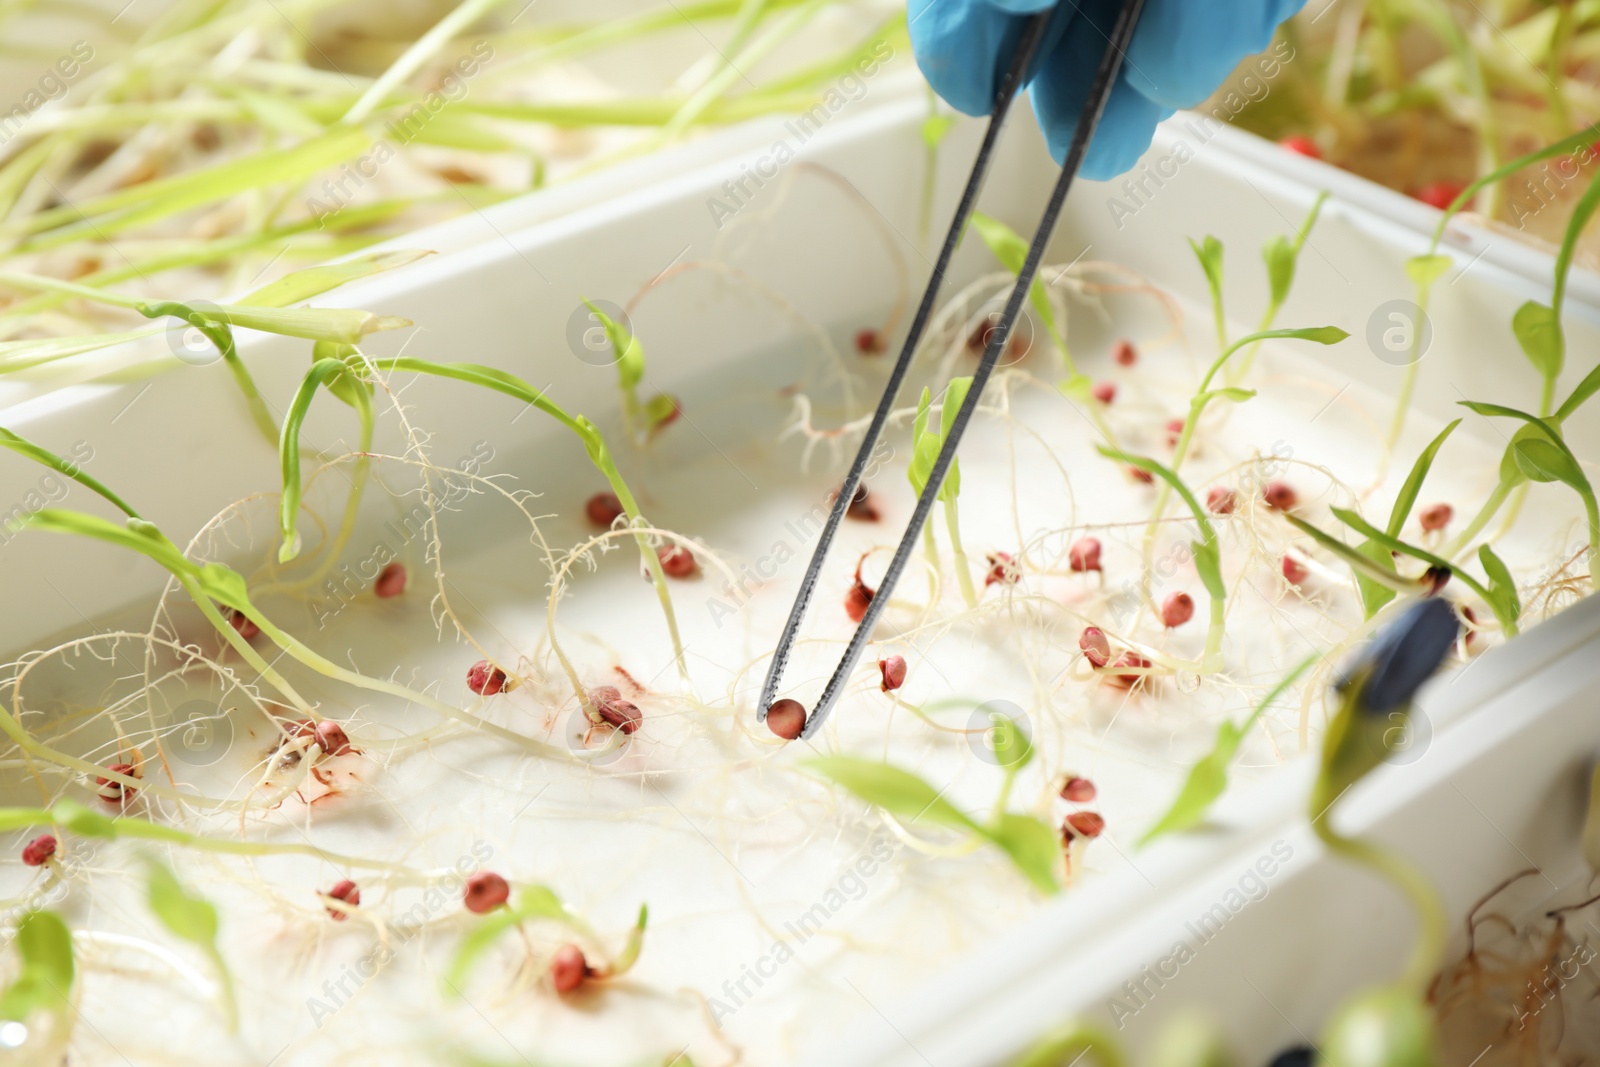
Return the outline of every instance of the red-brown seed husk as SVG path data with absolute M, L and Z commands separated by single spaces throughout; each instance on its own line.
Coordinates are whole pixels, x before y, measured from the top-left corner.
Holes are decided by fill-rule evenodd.
M 1148 485 L 1153 483 L 1154 477 L 1150 472 L 1140 467 L 1134 466 L 1128 466 L 1127 471 L 1130 478 L 1139 483 Z
M 1092 666 L 1097 668 L 1104 667 L 1110 660 L 1110 647 L 1108 639 L 1100 628 L 1091 626 L 1084 629 L 1080 635 L 1079 646 Z
M 588 975 L 588 967 L 583 952 L 576 945 L 568 943 L 562 946 L 556 951 L 549 965 L 549 974 L 553 987 L 558 994 L 567 994 L 580 987 Z
M 612 492 L 599 492 L 589 498 L 585 507 L 586 515 L 590 523 L 598 528 L 609 529 L 617 519 L 624 514 L 625 510 L 619 498 Z
M 1085 812 L 1075 812 L 1067 816 L 1062 827 L 1062 837 L 1066 843 L 1078 838 L 1091 839 L 1099 836 L 1104 831 L 1105 819 L 1097 813 L 1084 811 Z
M 1117 390 L 1115 383 L 1108 381 L 1099 381 L 1093 386 L 1091 391 L 1094 398 L 1104 404 L 1109 405 L 1114 402 Z
M 395 560 L 382 568 L 374 581 L 373 589 L 376 596 L 385 599 L 398 597 L 404 593 L 407 585 L 407 571 L 404 565 Z
M 878 355 L 886 350 L 886 342 L 880 331 L 870 328 L 862 328 L 855 334 L 855 345 L 858 352 L 863 355 Z
M 622 698 L 619 690 L 611 686 L 599 686 L 589 691 L 589 699 L 595 710 L 605 723 L 627 734 L 633 734 L 642 723 L 642 713 L 636 705 Z
M 1086 803 L 1091 802 L 1097 797 L 1097 788 L 1091 780 L 1083 777 L 1073 775 L 1065 778 L 1059 789 L 1059 794 L 1063 799 L 1073 803 Z
M 247 617 L 244 612 L 236 609 L 230 609 L 229 622 L 242 638 L 249 640 L 260 634 L 258 625 Z
M 1112 669 L 1121 668 L 1130 668 L 1148 670 L 1152 665 L 1151 660 L 1130 651 L 1125 651 L 1118 656 L 1112 665 Z M 1121 687 L 1129 688 L 1148 678 L 1146 674 L 1132 673 L 1112 674 L 1109 679 Z
M 1194 601 L 1186 592 L 1176 592 L 1169 595 L 1163 602 L 1161 611 L 1163 624 L 1168 628 L 1175 628 L 1188 622 L 1193 616 L 1195 608 Z
M 52 834 L 41 834 L 22 849 L 21 857 L 24 864 L 31 867 L 38 867 L 43 865 L 57 854 L 58 848 L 58 841 Z
M 1215 486 L 1208 491 L 1206 505 L 1211 513 L 1224 515 L 1234 513 L 1237 501 L 1236 493 L 1232 489 L 1221 486 Z
M 1421 527 L 1424 531 L 1432 532 L 1442 530 L 1449 524 L 1453 517 L 1453 507 L 1447 503 L 1437 503 L 1426 508 L 1419 514 L 1419 520 Z
M 1113 349 L 1113 358 L 1118 365 L 1125 366 L 1132 366 L 1138 361 L 1138 351 L 1131 341 L 1125 339 L 1117 342 Z
M 985 579 L 985 587 L 996 584 L 1013 585 L 1019 581 L 1021 574 L 1013 556 L 1009 553 L 996 551 L 987 555 L 989 569 Z
M 1180 418 L 1172 418 L 1165 425 L 1168 446 L 1173 448 L 1177 445 L 1185 426 L 1185 420 Z
M 121 808 L 127 806 L 136 796 L 139 790 L 105 777 L 97 776 L 96 781 L 97 790 L 102 801 L 112 807 Z M 107 765 L 107 770 L 113 773 L 133 777 L 140 777 L 132 764 L 121 762 Z
M 679 544 L 674 543 L 659 547 L 658 556 L 664 573 L 669 577 L 677 579 L 685 579 L 694 575 L 698 570 L 698 565 L 693 553 Z
M 486 660 L 480 660 L 469 669 L 467 680 L 468 687 L 475 693 L 486 696 L 498 694 L 506 690 L 508 679 L 506 673 Z
M 352 881 L 347 878 L 336 883 L 325 895 L 353 907 L 359 906 L 361 898 L 359 887 Z M 333 921 L 345 921 L 348 917 L 347 912 L 331 907 L 325 907 Z
M 898 690 L 904 683 L 907 672 L 906 662 L 902 656 L 894 655 L 879 660 L 882 691 L 887 692 Z
M 468 878 L 463 894 L 463 905 L 469 911 L 476 914 L 483 914 L 505 904 L 510 895 L 510 887 L 505 878 L 494 872 L 479 872 Z
M 1069 548 L 1069 567 L 1074 572 L 1084 573 L 1102 570 L 1100 558 L 1102 546 L 1098 539 L 1091 537 L 1084 537 L 1073 543 Z
M 1293 585 L 1298 586 L 1304 583 L 1310 575 L 1307 567 L 1290 555 L 1284 554 L 1281 563 L 1281 571 L 1285 579 Z
M 1279 481 L 1268 484 L 1263 491 L 1263 500 L 1270 509 L 1281 511 L 1291 511 L 1297 506 L 1298 500 L 1297 495 L 1293 488 L 1284 482 Z
M 785 698 L 774 702 L 768 709 L 766 724 L 773 733 L 784 740 L 791 741 L 799 737 L 805 726 L 807 715 L 806 709 L 796 700 Z
M 874 592 L 857 578 L 845 594 L 844 603 L 845 612 L 852 622 L 859 622 L 863 619 L 874 596 Z
M 352 750 L 348 736 L 340 724 L 332 720 L 323 720 L 315 725 L 314 733 L 317 743 L 327 755 L 342 755 Z
M 881 516 L 866 486 L 859 485 L 853 495 L 851 500 L 847 506 L 846 516 L 854 520 L 868 522 L 876 522 Z

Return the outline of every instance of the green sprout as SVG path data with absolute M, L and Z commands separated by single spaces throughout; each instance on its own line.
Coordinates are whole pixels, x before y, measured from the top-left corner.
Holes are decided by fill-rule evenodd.
M 1028 253 L 1028 242 L 1004 223 L 980 212 L 973 212 L 970 224 L 1005 270 L 1015 275 L 1021 271 Z M 1082 391 L 1086 397 L 1089 384 L 1088 379 L 1077 371 L 1051 304 L 1043 280 L 1035 276 L 1029 291 L 1029 303 L 1067 368 L 1069 383 L 1083 382 Z M 1069 393 L 1076 391 L 1078 386 L 1073 385 L 1068 389 Z
M 73 1012 L 71 996 L 75 979 L 75 962 L 70 930 L 58 914 L 45 910 L 32 910 L 23 915 L 17 924 L 14 944 L 21 964 L 14 978 L 0 995 L 0 1019 L 27 1022 L 36 1015 L 43 1014 L 63 1022 L 69 1022 Z
M 925 822 L 962 832 L 970 839 L 985 841 L 1002 850 L 1036 888 L 1051 895 L 1061 890 L 1056 873 L 1061 861 L 1061 846 L 1054 829 L 1035 817 L 1005 810 L 1014 779 L 1035 755 L 1031 743 L 1013 721 L 999 712 L 991 713 L 993 748 L 1005 774 L 994 809 L 986 822 L 980 824 L 943 797 L 943 793 L 913 773 L 884 763 L 847 756 L 820 757 L 804 761 L 800 765 L 838 784 L 862 800 L 905 823 Z
M 1302 660 L 1262 699 L 1241 723 L 1225 721 L 1219 725 L 1212 750 L 1192 766 L 1177 796 L 1166 812 L 1140 840 L 1141 847 L 1159 837 L 1192 829 L 1203 821 L 1211 807 L 1227 789 L 1229 769 L 1245 737 L 1266 711 L 1292 687 L 1306 671 L 1324 657 L 1320 652 Z
M 1262 254 L 1269 282 L 1270 296 L 1268 305 L 1257 328 L 1257 332 L 1270 330 L 1291 292 L 1297 271 L 1298 260 L 1328 196 L 1327 192 L 1319 192 L 1305 220 L 1293 239 L 1282 235 L 1273 236 L 1263 247 Z M 1247 375 L 1259 350 L 1259 344 L 1253 346 L 1238 363 L 1229 368 L 1226 379 L 1230 385 L 1235 385 Z M 1212 295 L 1220 313 L 1220 280 Z M 1218 256 L 1218 269 L 1220 273 L 1220 246 Z
M 1223 281 L 1224 249 L 1220 240 L 1208 234 L 1199 244 L 1190 238 L 1189 243 L 1200 264 L 1208 284 L 1219 351 L 1228 349 L 1226 313 L 1224 308 Z
M 411 357 L 368 360 L 366 366 L 372 373 L 399 372 L 432 375 L 491 389 L 539 409 L 573 432 L 580 439 L 592 464 L 605 477 L 634 526 L 645 524 L 635 498 L 624 480 L 601 433 L 589 418 L 571 415 L 527 381 L 497 369 L 472 363 L 439 363 Z M 283 425 L 280 455 L 283 479 L 283 493 L 280 510 L 281 560 L 291 559 L 297 554 L 300 540 L 297 525 L 301 494 L 299 439 L 305 416 L 320 387 L 328 381 L 340 381 L 344 375 L 357 373 L 355 365 L 331 358 L 318 361 L 303 380 Z M 638 530 L 634 539 L 654 584 L 669 631 L 680 676 L 687 680 L 687 666 L 664 571 L 647 534 Z
M 1221 647 L 1224 635 L 1226 606 L 1226 588 L 1222 577 L 1220 545 L 1209 515 L 1175 471 L 1151 459 L 1099 446 L 1100 454 L 1119 463 L 1143 470 L 1163 481 L 1163 494 L 1175 491 L 1190 511 L 1200 532 L 1200 540 L 1191 542 L 1190 547 L 1197 574 L 1208 594 L 1210 613 L 1205 647 L 1200 662 L 1190 665 L 1202 673 L 1216 673 L 1224 667 Z M 1147 535 L 1146 554 L 1151 552 L 1150 535 Z M 1146 568 L 1144 581 L 1148 583 L 1149 568 Z
M 1006 1067 L 1062 1067 L 1080 1062 L 1085 1055 L 1091 1055 L 1097 1067 L 1124 1067 L 1126 1060 L 1120 1047 L 1113 1037 L 1097 1027 L 1088 1024 L 1072 1023 L 1054 1029 L 1039 1039 L 1021 1055 L 1008 1063 Z
M 219 921 L 216 909 L 209 901 L 186 890 L 168 867 L 153 856 L 147 856 L 147 902 L 152 912 L 172 934 L 201 948 L 217 973 L 223 1010 L 229 1032 L 236 1032 L 238 1025 L 238 1008 L 231 975 L 217 945 Z
M 553 890 L 541 885 L 531 885 L 522 889 L 514 902 L 492 910 L 476 921 L 459 945 L 443 982 L 447 994 L 461 998 L 472 972 L 488 950 L 504 935 L 514 929 L 520 929 L 525 922 L 542 920 L 566 927 L 592 944 L 601 940 L 586 921 L 565 904 Z M 639 957 L 648 921 L 648 905 L 641 905 L 636 922 L 629 932 L 623 947 L 603 973 L 603 977 L 617 977 L 629 971 Z
M 1424 481 L 1440 448 L 1462 421 L 1458 419 L 1451 423 L 1419 454 L 1393 506 L 1385 531 L 1389 538 L 1398 538 L 1414 506 Z M 1370 579 L 1358 570 L 1355 575 L 1365 617 L 1368 621 L 1395 597 L 1395 590 L 1390 586 Z M 1369 538 L 1355 550 L 1367 556 L 1376 565 L 1395 573 L 1391 549 Z
M 970 377 L 951 379 L 947 385 L 941 404 L 941 418 L 938 432 L 928 429 L 932 395 L 926 387 L 922 392 L 912 430 L 913 454 L 907 469 L 908 480 L 920 498 L 972 382 Z M 960 465 L 957 459 L 952 461 L 937 497 L 942 504 L 954 556 L 955 567 L 963 597 L 969 608 L 977 606 L 978 598 L 960 536 L 957 504 L 960 488 Z M 931 564 L 938 568 L 938 558 L 931 525 L 924 525 L 924 546 Z
M 678 409 L 677 401 L 667 394 L 657 393 L 641 404 L 637 390 L 645 371 L 645 360 L 643 347 L 635 335 L 585 298 L 584 303 L 601 326 L 615 353 L 625 430 L 629 436 L 637 439 L 640 433 L 639 428 L 642 422 L 644 436 L 648 439 L 676 417 Z

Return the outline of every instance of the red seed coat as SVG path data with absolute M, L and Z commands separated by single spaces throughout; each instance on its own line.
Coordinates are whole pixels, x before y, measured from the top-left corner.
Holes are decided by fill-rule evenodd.
M 807 715 L 806 709 L 797 701 L 785 698 L 775 702 L 769 707 L 766 724 L 773 733 L 784 740 L 794 740 L 799 737 L 805 726 Z
M 505 690 L 508 680 L 506 673 L 486 660 L 481 660 L 470 668 L 467 677 L 468 687 L 475 693 L 486 696 L 498 694 Z
M 377 597 L 386 599 L 400 596 L 404 593 L 407 585 L 407 572 L 405 566 L 398 562 L 391 562 L 382 568 L 374 582 L 374 592 Z
M 504 904 L 509 897 L 510 889 L 508 882 L 501 875 L 491 872 L 480 872 L 471 876 L 467 881 L 463 895 L 463 904 L 467 910 L 476 914 L 483 914 Z
M 902 656 L 894 655 L 879 661 L 879 665 L 881 676 L 881 690 L 887 692 L 898 690 L 904 683 L 907 672 L 906 662 Z
M 588 973 L 586 960 L 582 952 L 575 944 L 565 944 L 557 950 L 550 963 L 549 972 L 552 984 L 558 994 L 570 993 L 582 985 Z

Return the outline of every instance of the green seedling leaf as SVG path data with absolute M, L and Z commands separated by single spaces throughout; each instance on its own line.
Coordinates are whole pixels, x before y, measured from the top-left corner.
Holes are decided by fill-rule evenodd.
M 174 316 L 184 319 L 203 331 L 221 326 L 245 328 L 285 336 L 355 345 L 371 333 L 405 327 L 413 324 L 408 319 L 379 315 L 358 309 L 336 308 L 282 308 L 239 305 L 216 305 L 195 309 L 178 302 L 163 302 L 141 306 L 140 311 L 148 317 Z
M 1340 558 L 1357 574 L 1365 577 L 1376 584 L 1386 586 L 1399 592 L 1416 593 L 1421 587 L 1419 582 L 1399 575 L 1392 568 L 1386 569 L 1373 561 L 1369 556 L 1296 516 L 1284 515 L 1285 519 L 1324 548 Z
M 1205 392 L 1196 397 L 1202 407 L 1214 399 L 1221 398 L 1236 403 L 1241 403 L 1254 398 L 1257 394 L 1256 390 L 1236 387 L 1226 387 Z
M 1517 617 L 1501 614 L 1498 600 L 1469 573 L 1439 556 L 1380 531 L 1350 509 L 1331 508 L 1331 513 L 1343 523 L 1382 547 L 1425 562 L 1432 568 L 1447 572 L 1479 596 L 1495 610 L 1499 621 L 1509 637 L 1517 634 Z M 1303 525 L 1296 520 L 1297 527 Z
M 980 827 L 943 797 L 940 791 L 915 775 L 885 763 L 844 756 L 832 756 L 804 760 L 801 765 L 835 782 L 868 803 L 881 808 L 909 824 L 928 823 L 971 832 L 982 832 Z
M 1522 474 L 1531 481 L 1546 483 L 1557 481 L 1576 487 L 1583 476 L 1576 464 L 1570 461 L 1569 454 L 1547 440 L 1536 438 L 1513 442 L 1512 451 L 1515 463 Z
M 1014 275 L 1021 274 L 1029 248 L 1028 243 L 1006 224 L 980 212 L 974 212 L 970 224 L 978 233 L 995 257 L 1005 269 Z M 1036 276 L 1029 289 L 1029 302 L 1035 314 L 1060 351 L 1065 355 L 1066 351 L 1055 317 L 1042 281 Z
M 333 342 L 318 341 L 313 344 L 313 365 L 323 359 L 335 359 L 345 364 L 349 369 L 348 373 L 332 376 L 324 383 L 330 394 L 359 411 L 371 412 L 371 399 L 375 393 L 375 384 L 367 375 L 367 369 L 365 361 L 356 346 Z
M 1566 421 L 1589 399 L 1600 389 L 1600 365 L 1597 365 L 1579 384 L 1557 410 L 1554 417 L 1558 423 Z
M 39 910 L 26 913 L 18 924 L 14 945 L 22 963 L 17 976 L 0 997 L 0 1018 L 22 1022 L 39 1012 L 60 1015 L 71 1009 L 70 993 L 76 974 L 71 934 L 64 921 L 54 912 Z
M 611 974 L 614 976 L 626 973 L 636 961 L 642 949 L 643 938 L 646 931 L 648 920 L 648 905 L 641 904 L 635 925 L 630 931 L 623 949 L 612 965 Z
M 1093 380 L 1086 375 L 1074 372 L 1058 383 L 1057 388 L 1063 395 L 1072 400 L 1082 403 L 1086 403 L 1092 398 Z
M 993 824 L 982 831 L 984 836 L 1004 852 L 1035 887 L 1049 895 L 1060 891 L 1056 873 L 1062 857 L 1061 845 L 1054 829 L 1030 815 L 1001 813 Z
M 679 404 L 676 398 L 667 394 L 659 393 L 653 395 L 643 406 L 642 410 L 646 424 L 652 431 L 657 431 L 675 420 L 679 414 Z
M 1438 254 L 1414 256 L 1405 262 L 1405 272 L 1418 290 L 1425 293 L 1430 290 L 1449 268 L 1453 262 L 1450 256 Z
M 0 448 L 6 448 L 59 473 L 96 493 L 130 517 L 137 518 L 137 512 L 110 489 L 84 471 L 81 466 L 57 455 L 8 430 L 0 428 Z
M 1520 306 L 1513 317 L 1512 328 L 1518 342 L 1528 359 L 1543 378 L 1552 379 L 1560 374 L 1564 359 L 1564 337 L 1558 314 L 1554 309 L 1531 300 Z
M 35 808 L 6 807 L 0 809 L 0 832 L 9 833 L 51 823 L 51 813 L 45 809 Z
M 615 354 L 619 380 L 623 389 L 632 391 L 642 379 L 645 368 L 643 348 L 632 333 L 585 298 L 584 302 L 595 319 L 600 323 Z
M 1386 530 L 1390 536 L 1399 536 L 1420 492 L 1423 483 L 1440 448 L 1461 422 L 1458 418 L 1449 424 L 1421 453 L 1410 471 L 1394 504 Z
M 435 253 L 427 250 L 400 250 L 364 255 L 332 264 L 295 271 L 261 288 L 255 290 L 237 301 L 238 306 L 270 308 L 280 308 L 299 303 L 354 281 L 379 273 L 404 267 Z
M 1286 692 L 1321 657 L 1319 653 L 1303 660 L 1271 690 L 1242 723 L 1220 723 L 1212 751 L 1193 766 L 1177 797 L 1164 815 L 1141 839 L 1140 848 L 1162 835 L 1186 831 L 1201 823 L 1213 804 L 1226 790 L 1229 769 L 1245 736 L 1268 708 Z
M 948 439 L 956 417 L 968 394 L 972 381 L 971 377 L 954 378 L 948 383 L 942 403 L 940 432 L 929 468 L 931 474 L 932 464 Z M 960 489 L 960 474 L 959 461 L 953 459 L 940 490 L 939 499 L 947 503 L 957 499 Z
M 1220 303 L 1223 280 L 1224 251 L 1220 240 L 1213 236 L 1208 235 L 1199 244 L 1190 238 L 1189 243 L 1200 263 L 1215 302 Z
M 947 113 L 932 114 L 925 119 L 920 128 L 920 132 L 924 145 L 930 149 L 938 148 L 956 121 L 955 116 Z
M 371 399 L 364 387 L 364 382 L 356 378 L 357 370 L 341 358 L 324 358 L 316 361 L 302 380 L 283 423 L 279 438 L 280 471 L 282 482 L 279 519 L 281 541 L 278 556 L 280 562 L 287 562 L 298 556 L 301 546 L 298 524 L 302 493 L 300 439 L 303 425 L 311 404 L 321 387 L 326 385 L 331 393 L 338 386 L 344 390 L 340 398 L 352 403 L 360 413 L 365 426 L 370 426 L 372 419 Z
M 446 109 L 437 112 L 411 136 L 411 143 L 423 144 L 483 153 L 509 153 L 522 151 L 521 147 L 503 135 L 479 117 Z
M 1362 602 L 1364 618 L 1371 619 L 1397 595 L 1391 586 L 1370 580 L 1364 572 L 1356 571 L 1355 577 Z M 1355 551 L 1367 557 L 1378 567 L 1384 569 L 1398 577 L 1398 573 L 1390 550 L 1369 539 L 1356 546 Z
M 1113 1038 L 1096 1027 L 1087 1024 L 1071 1023 L 1054 1030 L 1038 1040 L 1019 1057 L 1009 1062 L 1005 1067 L 1071 1067 L 1087 1057 L 1096 1067 L 1125 1067 L 1125 1061 L 1118 1044 Z
M 1292 286 L 1296 269 L 1297 251 L 1292 241 L 1287 236 L 1279 235 L 1270 239 L 1262 249 L 1269 282 L 1271 303 L 1275 305 L 1283 303 L 1287 298 Z
M 1028 735 L 1010 718 L 999 711 L 990 711 L 991 726 L 988 739 L 998 765 L 1011 774 L 1017 773 L 1029 763 L 1035 754 Z
M 114 839 L 117 835 L 117 825 L 115 820 L 71 798 L 62 798 L 53 805 L 49 813 L 50 820 L 66 828 L 77 836 L 98 839 Z
M 1498 618 L 1519 619 L 1521 612 L 1521 605 L 1516 583 L 1509 570 L 1504 563 L 1494 552 L 1488 543 L 1480 544 L 1479 557 L 1489 581 L 1488 588 L 1491 606 Z
M 931 409 L 931 391 L 925 386 L 919 398 L 917 411 L 914 417 L 911 437 L 913 454 L 906 473 L 915 493 L 920 496 L 926 485 L 926 477 L 931 464 L 926 469 L 918 463 L 921 441 L 925 435 Z
M 512 903 L 494 910 L 474 920 L 472 929 L 463 937 L 444 980 L 447 994 L 461 998 L 472 970 L 491 946 L 503 935 L 526 921 L 537 920 L 553 922 L 568 928 L 588 932 L 583 922 L 567 908 L 554 891 L 542 885 L 524 887 Z M 641 907 L 638 921 L 630 937 L 629 946 L 633 945 L 634 939 L 642 937 L 648 913 L 646 908 Z M 626 946 L 622 956 L 630 967 L 639 949 L 633 946 L 631 958 Z
M 209 901 L 186 890 L 169 868 L 153 856 L 146 856 L 147 878 L 147 903 L 157 918 L 173 935 L 198 947 L 207 955 L 216 971 L 222 992 L 225 1013 L 230 1031 L 236 1028 L 237 1022 L 231 975 L 221 955 L 216 941 L 219 925 L 216 909 Z

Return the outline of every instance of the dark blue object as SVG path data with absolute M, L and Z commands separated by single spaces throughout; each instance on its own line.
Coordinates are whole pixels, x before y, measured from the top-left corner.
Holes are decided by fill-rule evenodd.
M 1451 602 L 1438 598 L 1427 598 L 1412 604 L 1378 634 L 1374 641 L 1345 668 L 1336 687 L 1342 691 L 1358 678 L 1369 675 L 1360 700 L 1361 710 L 1375 714 L 1382 714 L 1408 705 L 1421 686 L 1437 671 L 1459 635 L 1461 625 Z
M 1298 1045 L 1289 1047 L 1276 1054 L 1270 1062 L 1269 1067 L 1312 1067 L 1315 1057 L 1315 1051 L 1310 1045 Z

